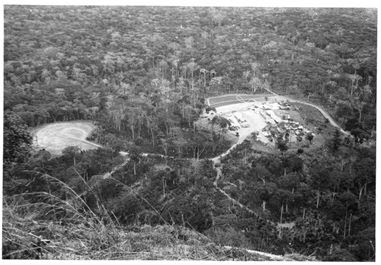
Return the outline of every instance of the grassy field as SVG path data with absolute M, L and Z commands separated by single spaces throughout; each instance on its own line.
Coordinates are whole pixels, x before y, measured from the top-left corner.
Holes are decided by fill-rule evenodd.
M 317 109 L 313 107 L 304 104 L 296 103 L 290 103 L 291 106 L 296 107 L 296 110 L 292 110 L 288 112 L 293 120 L 298 122 L 316 134 L 313 139 L 312 144 L 309 144 L 307 140 L 303 137 L 303 142 L 294 143 L 288 147 L 292 149 L 302 148 L 307 146 L 311 149 L 318 148 L 325 144 L 326 140 L 331 137 L 335 129 Z
M 311 129 L 320 131 L 323 134 L 327 136 L 332 134 L 335 130 L 336 128 L 332 126 L 324 116 L 316 109 L 310 106 L 302 104 L 296 103 L 292 103 L 292 105 L 296 106 L 298 109 L 299 114 L 301 118 L 306 126 L 307 127 Z

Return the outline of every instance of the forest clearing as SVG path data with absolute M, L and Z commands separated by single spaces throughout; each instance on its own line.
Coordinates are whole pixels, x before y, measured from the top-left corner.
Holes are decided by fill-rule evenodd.
M 297 108 L 289 104 L 289 99 L 283 96 L 268 94 L 261 95 L 239 94 L 231 94 L 207 99 L 208 105 L 216 110 L 202 116 L 210 121 L 217 116 L 227 119 L 230 123 L 229 130 L 238 136 L 238 143 L 242 143 L 247 137 L 254 133 L 257 140 L 267 144 L 272 143 L 271 146 L 275 147 L 276 140 L 280 132 L 287 133 L 288 142 L 292 143 L 301 142 L 303 136 L 310 134 L 315 137 L 317 131 L 313 132 L 309 129 L 305 128 L 306 121 L 302 119 Z M 315 108 L 319 111 L 324 112 L 321 108 L 303 101 L 297 101 L 301 104 L 306 104 Z M 335 126 L 336 124 L 331 117 L 332 125 Z M 316 131 L 316 126 L 312 128 Z M 299 121 L 294 121 L 295 118 Z
M 71 146 L 76 146 L 82 150 L 88 150 L 95 149 L 102 146 L 86 140 L 86 138 L 96 127 L 92 122 L 86 121 L 73 121 L 71 122 L 63 122 L 48 124 L 32 130 L 33 144 L 40 149 L 44 149 L 55 155 L 59 155 L 64 148 Z

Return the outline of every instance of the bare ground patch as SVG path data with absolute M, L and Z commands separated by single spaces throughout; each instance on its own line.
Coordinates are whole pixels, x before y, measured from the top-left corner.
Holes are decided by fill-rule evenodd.
M 77 121 L 73 122 L 61 122 L 57 123 L 49 124 L 36 128 L 32 130 L 33 140 L 33 145 L 38 148 L 42 148 L 48 151 L 53 154 L 58 155 L 62 153 L 62 150 L 69 146 L 76 146 L 83 150 L 95 149 L 101 146 L 91 142 L 87 141 L 86 138 L 96 127 L 92 122 L 88 121 Z

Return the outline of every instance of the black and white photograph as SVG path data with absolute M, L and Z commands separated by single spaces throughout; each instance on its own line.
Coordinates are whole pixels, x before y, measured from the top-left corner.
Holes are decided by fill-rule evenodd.
M 234 1 L 177 4 L 173 1 L 147 4 L 115 2 L 56 2 L 41 4 L 37 1 L 31 4 L 9 3 L 2 4 L 2 129 L 2 260 L 30 260 L 221 261 L 315 261 L 376 262 L 376 188 L 377 42 L 378 6 L 364 2 L 364 6 L 318 6 L 310 0 L 306 6 L 280 4 L 269 6 L 248 1 L 246 5 L 234 5 Z

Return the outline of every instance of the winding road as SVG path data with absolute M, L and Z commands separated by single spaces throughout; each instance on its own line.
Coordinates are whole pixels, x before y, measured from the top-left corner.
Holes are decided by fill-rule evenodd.
M 225 152 L 215 157 L 211 158 L 207 158 L 204 160 L 211 160 L 213 163 L 213 167 L 216 172 L 216 177 L 213 183 L 214 187 L 220 192 L 229 200 L 235 205 L 236 205 L 257 217 L 260 217 L 259 214 L 254 211 L 233 198 L 217 185 L 222 176 L 222 172 L 223 164 L 221 163 L 221 159 L 228 155 L 233 150 L 247 138 L 247 135 L 240 135 L 237 142 L 233 145 Z M 266 89 L 269 93 L 273 95 L 279 100 L 283 100 L 302 104 L 310 106 L 316 109 L 329 121 L 331 125 L 339 129 L 342 133 L 346 135 L 350 135 L 347 131 L 343 130 L 326 111 L 317 105 L 299 100 L 297 100 L 283 96 L 281 96 L 270 90 Z M 266 256 L 275 260 L 288 261 L 293 260 L 281 256 L 257 251 L 253 250 L 245 249 L 247 251 L 251 253 L 262 255 Z M 113 168 L 111 172 L 107 173 L 102 177 L 106 178 L 110 178 L 113 174 L 115 172 L 120 169 L 128 163 L 129 157 L 127 152 L 120 152 L 121 155 L 126 157 L 125 161 L 121 164 Z M 280 231 L 283 224 L 272 222 L 274 221 L 266 220 L 265 221 L 275 227 Z M 143 156 L 153 155 L 157 155 L 161 157 L 168 157 L 161 154 L 142 153 Z M 290 222 L 291 227 L 296 223 Z M 224 246 L 225 248 L 230 249 L 230 246 Z M 211 102 L 207 98 L 206 102 Z
M 213 183 L 216 189 L 226 196 L 226 197 L 236 205 L 245 210 L 255 215 L 257 215 L 254 211 L 249 208 L 233 198 L 217 185 L 222 176 L 222 170 L 223 164 L 221 164 L 221 159 L 229 154 L 235 147 L 243 142 L 247 137 L 247 135 L 240 135 L 237 142 L 233 145 L 225 152 L 215 157 L 211 158 L 206 158 L 206 160 L 210 160 L 213 162 L 213 166 L 216 171 L 216 177 Z M 58 137 L 62 137 L 62 139 L 66 139 L 75 141 L 84 144 L 92 146 L 92 148 L 102 148 L 102 146 L 92 142 L 88 141 L 85 139 L 88 134 L 92 128 L 88 129 L 81 129 L 75 128 L 76 131 L 70 131 L 71 133 L 64 134 L 63 132 L 69 129 L 66 124 L 61 123 L 62 127 L 60 127 L 61 131 L 58 133 L 53 133 L 45 128 L 45 130 L 38 131 L 43 134 L 44 138 Z M 269 89 L 265 88 L 266 91 L 274 96 L 277 100 L 281 101 L 281 100 L 298 103 L 310 106 L 316 109 L 329 121 L 331 125 L 339 129 L 342 133 L 346 135 L 350 135 L 347 131 L 343 130 L 335 121 L 325 110 L 318 106 L 314 104 L 300 100 L 293 99 L 285 96 L 281 96 Z M 120 155 L 125 157 L 125 160 L 120 164 L 114 167 L 111 171 L 104 174 L 102 179 L 110 178 L 115 172 L 119 170 L 128 163 L 129 159 L 128 152 L 121 151 Z M 161 154 L 143 153 L 142 156 L 155 155 L 162 157 L 167 157 Z M 68 144 L 63 140 L 64 144 L 59 142 L 59 148 L 60 148 Z M 210 105 L 210 98 L 206 98 L 206 102 Z M 245 100 L 241 97 L 240 102 Z M 73 126 L 73 123 L 69 124 Z M 60 126 L 55 124 L 54 126 Z M 82 126 L 84 124 L 79 124 Z
M 237 143 L 230 147 L 227 151 L 220 155 L 210 159 L 213 163 L 214 168 L 217 173 L 216 177 L 213 183 L 216 189 L 226 196 L 226 197 L 236 205 L 252 214 L 257 215 L 254 211 L 249 208 L 233 198 L 218 186 L 218 182 L 222 176 L 222 170 L 223 164 L 221 164 L 221 159 L 229 154 L 236 146 L 244 141 L 248 137 L 246 136 L 240 135 Z M 298 103 L 310 106 L 316 109 L 329 121 L 331 125 L 337 128 L 344 134 L 348 136 L 351 134 L 340 127 L 341 126 L 323 109 L 321 107 L 311 103 L 300 100 L 293 99 L 285 96 L 281 96 L 267 88 L 264 89 L 274 96 L 277 100 L 281 101 L 285 101 Z M 209 104 L 211 103 L 209 98 L 205 101 Z M 274 222 L 269 221 L 271 224 L 276 225 Z M 242 96 L 240 101 L 243 99 Z
M 225 157 L 240 144 L 247 138 L 247 135 L 240 135 L 237 142 L 233 145 L 225 152 L 215 157 L 211 158 L 206 158 L 203 160 L 211 160 L 213 164 L 213 167 L 216 171 L 216 177 L 213 183 L 214 187 L 220 192 L 229 200 L 235 205 L 255 216 L 260 218 L 259 214 L 254 211 L 233 198 L 221 188 L 217 185 L 222 176 L 222 171 L 223 165 L 220 160 Z M 90 131 L 84 130 L 77 134 L 75 133 L 70 133 L 65 135 L 61 133 L 57 134 L 51 133 L 50 135 L 48 134 L 46 138 L 51 138 L 48 136 L 58 137 L 56 136 L 61 136 L 63 140 L 64 144 L 60 142 L 59 145 L 60 148 L 67 144 L 64 139 L 73 140 L 76 142 L 92 146 L 94 148 L 102 148 L 103 146 L 86 140 L 86 137 Z M 332 125 L 340 129 L 340 131 L 347 135 L 350 134 L 343 130 L 331 117 L 328 113 L 318 106 L 311 103 L 303 102 L 305 101 L 296 100 L 286 97 L 278 95 L 270 90 L 266 90 L 275 96 L 279 100 L 287 100 L 290 102 L 295 102 L 311 106 L 317 109 L 321 112 L 323 116 L 327 118 Z M 111 171 L 99 176 L 104 179 L 112 178 L 113 174 L 122 168 L 127 165 L 130 159 L 128 152 L 122 151 L 121 150 L 120 155 L 124 157 L 124 161 L 120 164 L 113 167 Z M 263 255 L 273 259 L 274 260 L 285 260 L 285 257 L 257 251 L 253 250 L 245 249 L 251 253 Z M 166 156 L 161 154 L 143 153 L 142 156 L 156 155 L 164 158 L 171 156 Z M 278 228 L 278 224 L 269 220 L 264 220 L 268 223 Z M 228 249 L 232 247 L 229 246 L 223 246 Z M 209 99 L 206 100 L 209 102 Z

